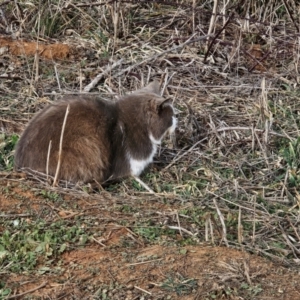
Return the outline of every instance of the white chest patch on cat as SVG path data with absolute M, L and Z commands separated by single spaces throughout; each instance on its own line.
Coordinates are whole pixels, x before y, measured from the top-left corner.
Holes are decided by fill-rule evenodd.
M 151 154 L 146 158 L 142 160 L 140 160 L 134 159 L 129 153 L 128 156 L 131 171 L 131 175 L 135 176 L 139 176 L 142 172 L 149 164 L 153 162 L 153 158 L 155 154 L 157 149 L 157 145 L 155 144 L 153 144 L 153 148 Z

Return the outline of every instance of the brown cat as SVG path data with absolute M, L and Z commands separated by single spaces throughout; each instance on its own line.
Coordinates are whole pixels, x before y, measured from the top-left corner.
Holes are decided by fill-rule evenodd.
M 82 95 L 65 97 L 60 101 L 46 107 L 34 116 L 23 133 L 17 145 L 15 153 L 15 169 L 29 168 L 46 174 L 47 157 L 50 140 L 52 145 L 50 151 L 48 166 L 49 175 L 54 176 L 57 167 L 60 139 L 63 122 L 68 104 L 70 109 L 67 118 L 63 138 L 61 157 L 61 164 L 58 178 L 75 183 L 79 181 L 86 182 L 96 181 L 101 183 L 105 181 L 131 175 L 138 176 L 152 162 L 158 146 L 167 132 L 174 132 L 176 125 L 176 121 L 173 108 L 169 100 L 166 100 L 159 95 L 159 84 L 155 81 L 144 88 L 121 98 L 115 102 L 106 101 L 96 96 Z

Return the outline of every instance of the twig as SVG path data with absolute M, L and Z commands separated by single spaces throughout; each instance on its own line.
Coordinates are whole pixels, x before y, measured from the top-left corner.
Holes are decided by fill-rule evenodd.
M 96 239 L 97 238 L 92 237 L 93 242 L 94 241 L 103 247 L 106 247 L 106 245 Z
M 239 207 L 238 222 L 238 242 L 241 244 L 243 241 L 243 229 L 241 219 L 242 219 L 241 216 L 241 207 Z
M 79 7 L 88 7 L 99 6 L 103 6 L 109 4 L 111 4 L 115 2 L 115 0 L 110 0 L 112 1 L 103 2 L 99 3 L 99 2 L 84 3 L 75 5 L 68 4 L 64 7 L 62 8 L 64 9 L 68 9 L 74 7 L 74 6 L 78 8 Z M 8 0 L 7 2 L 9 2 Z
M 14 218 L 25 217 L 29 217 L 33 215 L 30 214 L 11 214 L 3 215 L 5 214 L 0 214 L 0 218 Z
M 244 275 L 246 276 L 247 282 L 249 285 L 252 285 L 252 283 L 249 273 L 249 265 L 246 260 L 243 260 L 244 270 Z
M 226 226 L 224 220 L 224 218 L 218 206 L 215 198 L 213 198 L 213 201 L 217 211 L 217 213 L 219 217 L 220 221 L 222 225 L 222 229 L 223 233 L 222 239 L 223 239 L 227 247 L 229 247 L 229 245 L 227 239 L 227 231 Z
M 285 7 L 295 27 L 299 34 L 300 31 L 296 21 L 295 20 L 291 12 L 289 7 L 286 2 L 286 0 L 283 0 Z
M 176 217 L 179 229 L 180 236 L 184 236 L 182 234 L 182 232 L 181 228 L 182 230 L 179 217 L 177 210 L 175 216 L 176 214 Z
M 124 59 L 120 59 L 112 65 L 110 66 L 109 64 L 107 67 L 103 72 L 99 74 L 85 87 L 83 91 L 85 92 L 89 92 L 91 89 L 95 87 L 97 83 L 113 69 L 118 66 L 122 64 L 123 60 Z
M 248 72 L 252 72 L 258 64 L 259 65 L 263 67 L 265 66 L 261 63 L 271 54 L 271 51 L 269 51 L 260 59 L 259 60 L 251 55 L 251 54 L 246 51 L 242 51 L 245 53 L 249 55 L 255 62 L 253 66 L 248 70 Z
M 151 188 L 138 177 L 137 176 L 133 176 L 134 179 L 139 183 L 149 192 L 153 194 L 156 194 Z
M 66 111 L 62 128 L 60 138 L 59 150 L 58 157 L 58 161 L 55 175 L 54 177 L 53 186 L 56 186 L 57 182 L 58 174 L 60 170 L 61 162 L 62 147 L 64 131 L 65 131 L 65 127 L 70 108 L 70 105 L 68 104 Z
M 137 286 L 135 286 L 133 287 L 141 291 L 150 295 L 152 295 L 152 293 L 141 288 Z
M 204 60 L 203 62 L 206 63 L 207 58 L 214 43 L 218 36 L 219 36 L 229 23 L 231 19 L 232 19 L 234 15 L 234 11 L 233 11 L 226 22 L 216 35 L 215 35 L 210 44 L 207 50 L 205 55 Z
M 154 262 L 161 261 L 162 259 L 163 258 L 159 259 L 156 259 L 145 261 L 134 263 L 127 264 L 127 266 L 133 266 L 137 265 L 146 264 Z
M 256 203 L 257 199 L 255 195 L 254 197 L 253 206 L 253 224 L 252 235 L 252 239 L 251 243 L 253 247 L 254 246 L 256 237 L 256 216 L 255 218 L 256 214 Z
M 199 144 L 205 140 L 207 140 L 207 137 L 197 142 L 191 147 L 186 151 L 172 160 L 170 164 L 166 166 L 163 170 L 166 170 L 170 168 L 173 164 L 179 160 L 184 156 L 190 152 Z
M 57 82 L 59 91 L 61 92 L 61 87 L 59 79 L 58 71 L 56 65 L 57 64 L 54 64 L 54 68 Z
M 208 30 L 208 35 L 210 35 L 212 33 L 214 25 L 216 20 L 217 10 L 218 0 L 214 0 L 214 4 L 212 13 L 210 21 L 209 29 Z M 208 50 L 208 47 L 205 49 Z M 207 57 L 205 57 L 204 62 L 206 58 Z
M 21 297 L 25 295 L 33 292 L 44 287 L 45 285 L 46 287 L 47 281 L 44 282 L 40 285 L 37 287 L 27 291 L 20 294 L 10 296 L 5 299 L 15 299 Z
M 264 133 L 265 131 L 265 129 L 257 129 L 249 127 L 224 127 L 216 129 L 212 132 L 230 131 L 237 130 L 246 130 L 258 132 Z M 269 131 L 268 133 L 275 136 L 286 138 L 290 140 L 294 140 L 287 136 L 273 131 Z M 211 133 L 210 131 L 209 133 Z
M 52 144 L 52 140 L 50 140 L 48 148 L 47 158 L 46 167 L 46 179 L 48 183 L 49 170 L 49 166 L 50 154 Z
M 195 237 L 196 234 L 194 234 L 186 229 L 178 226 L 166 226 L 170 229 L 176 230 L 180 230 L 179 231 L 181 235 L 181 232 L 184 232 L 191 236 Z
M 130 66 L 116 74 L 112 76 L 114 78 L 119 77 L 124 74 L 124 73 L 129 72 L 134 68 L 135 68 L 146 63 L 148 63 L 166 54 L 167 53 L 180 49 L 189 44 L 194 43 L 198 41 L 210 38 L 213 35 L 208 35 L 202 36 L 198 38 L 194 39 L 192 38 L 197 34 L 195 33 L 185 42 L 177 46 L 175 46 L 169 49 L 157 54 L 150 57 L 142 61 Z
M 0 16 L 2 20 L 6 27 L 8 26 L 8 22 L 6 17 L 2 9 L 0 9 Z

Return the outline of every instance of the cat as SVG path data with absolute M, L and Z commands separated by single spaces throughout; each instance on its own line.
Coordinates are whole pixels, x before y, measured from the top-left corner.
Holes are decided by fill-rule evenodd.
M 166 134 L 174 132 L 177 122 L 171 101 L 160 96 L 158 81 L 154 81 L 142 89 L 120 98 L 115 102 L 102 99 L 98 96 L 84 95 L 66 96 L 61 100 L 47 106 L 35 115 L 26 127 L 17 144 L 14 157 L 15 165 L 15 170 L 28 169 L 44 173 L 48 170 L 48 175 L 54 176 L 57 168 L 61 134 L 67 107 L 70 106 L 63 134 L 61 157 L 61 163 L 58 175 L 58 179 L 74 183 L 81 182 L 87 183 L 92 182 L 103 183 L 109 180 L 118 179 L 129 176 L 139 176 L 146 167 L 151 163 L 159 145 Z M 49 152 L 49 144 L 51 140 L 51 147 Z

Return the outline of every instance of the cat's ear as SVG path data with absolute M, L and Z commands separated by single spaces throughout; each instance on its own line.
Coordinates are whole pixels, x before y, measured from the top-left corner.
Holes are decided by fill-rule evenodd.
M 172 100 L 173 99 L 170 98 L 166 99 L 159 103 L 158 108 L 159 113 L 161 111 L 168 106 L 168 107 L 172 107 Z
M 158 81 L 156 80 L 154 80 L 142 89 L 139 91 L 143 91 L 152 93 L 156 94 L 160 96 L 160 85 Z

